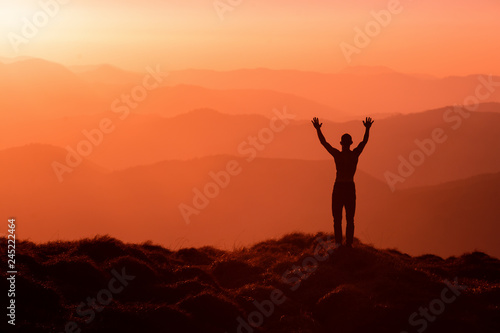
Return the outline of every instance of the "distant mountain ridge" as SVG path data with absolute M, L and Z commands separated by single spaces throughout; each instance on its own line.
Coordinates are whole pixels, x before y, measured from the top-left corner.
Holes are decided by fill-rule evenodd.
M 131 114 L 124 120 L 119 120 L 119 115 L 111 112 L 82 117 L 71 117 L 48 121 L 28 121 L 16 124 L 0 123 L 0 146 L 4 147 L 8 144 L 18 146 L 33 143 L 49 144 L 65 148 L 69 146 L 74 149 L 81 142 L 87 140 L 82 131 L 95 129 L 102 119 L 110 118 L 117 129 L 105 135 L 102 143 L 94 148 L 88 159 L 108 169 L 124 169 L 140 164 L 150 164 L 166 160 L 189 159 L 213 155 L 238 155 L 240 145 L 270 126 L 270 117 L 274 116 L 274 109 L 295 116 L 295 108 L 279 107 L 269 110 L 270 115 L 244 114 L 231 115 L 208 109 L 200 109 L 172 117 L 163 117 L 153 114 Z M 500 172 L 500 155 L 491 152 L 500 150 L 500 135 L 496 125 L 500 120 L 500 104 L 494 103 L 479 104 L 477 111 L 470 112 L 462 108 L 456 110 L 452 107 L 443 108 L 406 115 L 399 115 L 376 120 L 370 141 L 361 158 L 359 168 L 385 182 L 393 179 L 395 189 L 436 184 L 471 177 L 479 174 Z M 259 157 L 311 160 L 328 160 L 332 158 L 318 142 L 317 136 L 309 120 L 291 119 L 283 131 L 274 134 L 273 139 L 259 153 Z M 363 126 L 360 120 L 344 122 L 331 122 L 323 119 L 323 132 L 328 142 L 337 148 L 342 133 L 351 133 L 355 144 L 362 140 Z M 435 129 L 442 130 L 443 142 L 431 142 Z M 416 154 L 424 157 L 422 163 L 412 164 Z M 462 117 L 458 111 L 465 112 Z M 480 145 L 476 142 L 488 142 Z
M 486 97 L 482 97 L 478 102 L 500 102 L 500 90 L 495 88 L 500 84 L 500 77 L 486 74 L 457 77 L 435 78 L 423 75 L 405 74 L 375 67 L 352 69 L 339 73 L 323 73 L 292 70 L 248 69 L 229 71 L 197 70 L 196 69 L 169 71 L 162 85 L 172 87 L 183 85 L 196 86 L 214 90 L 257 90 L 292 95 L 335 110 L 339 114 L 351 117 L 364 115 L 367 110 L 379 114 L 409 113 L 456 104 L 462 104 L 475 94 L 477 87 L 489 80 Z M 56 110 L 49 112 L 61 115 L 74 115 L 98 113 L 108 108 L 115 95 L 125 92 L 127 86 L 141 84 L 144 74 L 126 71 L 107 65 L 102 65 L 86 70 L 75 68 L 73 72 L 63 66 L 39 59 L 24 59 L 3 65 L 0 74 L 0 86 L 9 87 L 9 92 L 6 96 L 20 96 L 29 92 L 33 93 L 32 100 L 40 99 L 37 104 L 28 104 L 16 109 L 16 103 L 8 98 L 1 107 L 6 110 L 20 110 L 33 117 L 45 110 L 51 109 L 39 102 L 44 101 L 44 95 L 35 98 L 37 89 L 44 88 L 50 96 L 58 94 L 74 102 L 73 112 L 68 113 L 72 108 L 66 104 L 59 107 L 52 105 Z M 38 77 L 50 79 L 41 87 L 37 81 Z M 64 68 L 66 77 L 63 83 L 61 73 Z M 79 87 L 77 91 L 69 91 L 68 87 Z M 198 107 L 216 107 L 209 105 L 198 105 Z M 7 68 L 12 75 L 4 75 Z M 369 75 L 359 75 L 359 73 L 372 73 Z M 25 69 L 30 73 L 27 77 Z M 58 99 L 52 98 L 52 103 Z
M 0 177 L 0 186 L 10 190 L 0 193 L 0 213 L 10 217 L 13 213 L 25 223 L 18 233 L 18 238 L 45 241 L 59 238 L 72 239 L 93 235 L 97 231 L 128 241 L 139 242 L 149 238 L 171 247 L 181 243 L 190 246 L 212 245 L 225 248 L 240 244 L 244 245 L 297 230 L 307 232 L 328 231 L 332 229 L 331 194 L 335 173 L 334 161 L 313 161 L 257 158 L 249 163 L 244 157 L 227 156 L 215 156 L 183 161 L 171 160 L 113 172 L 97 168 L 92 163 L 84 162 L 70 173 L 64 173 L 64 181 L 60 183 L 50 164 L 54 161 L 64 162 L 65 152 L 61 148 L 34 145 L 22 148 L 0 151 L 0 164 L 5 165 L 4 172 Z M 447 256 L 468 251 L 480 250 L 499 257 L 500 251 L 496 237 L 500 233 L 499 216 L 496 202 L 500 194 L 500 173 L 484 175 L 440 185 L 391 192 L 387 184 L 359 170 L 356 177 L 358 203 L 356 215 L 356 235 L 363 241 L 386 247 L 395 247 L 414 254 L 429 252 Z M 226 169 L 229 161 L 237 162 L 239 174 L 218 182 L 227 184 L 218 186 L 216 196 L 205 194 L 207 184 L 215 182 L 214 177 Z M 195 214 L 188 214 L 188 224 L 180 208 L 181 203 L 195 210 Z M 114 223 L 118 221 L 147 221 L 146 225 L 133 223 Z
M 473 75 L 462 77 L 450 77 L 438 79 L 421 75 L 404 74 L 395 72 L 383 73 L 375 75 L 362 75 L 346 73 L 334 74 L 296 71 L 292 70 L 246 69 L 240 70 L 221 72 L 206 70 L 194 70 L 174 71 L 170 72 L 168 84 L 189 84 L 218 89 L 250 88 L 269 89 L 295 94 L 335 108 L 342 112 L 352 115 L 360 115 L 365 114 L 367 109 L 377 113 L 409 113 L 456 104 L 463 104 L 467 97 L 474 96 L 477 86 L 482 85 L 480 78 L 487 79 L 489 74 L 479 75 Z M 500 90 L 496 88 L 500 83 L 500 77 L 492 75 L 491 80 L 496 86 L 488 88 L 494 90 L 484 99 L 479 102 L 500 102 Z

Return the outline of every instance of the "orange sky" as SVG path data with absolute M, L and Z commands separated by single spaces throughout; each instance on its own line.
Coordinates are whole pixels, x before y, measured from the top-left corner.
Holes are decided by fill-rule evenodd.
M 387 10 L 389 1 L 313 1 L 254 1 L 244 0 L 231 11 L 226 11 L 221 19 L 214 7 L 214 1 L 168 0 L 74 1 L 64 0 L 56 14 L 44 21 L 43 15 L 38 16 L 42 21 L 37 32 L 19 44 L 17 53 L 9 40 L 15 34 L 22 37 L 23 18 L 33 19 L 42 10 L 40 3 L 55 3 L 59 0 L 24 1 L 4 0 L 0 5 L 0 57 L 33 56 L 69 65 L 80 65 L 110 63 L 126 69 L 141 70 L 150 63 L 160 63 L 167 69 L 201 68 L 222 70 L 253 67 L 283 68 L 335 72 L 348 65 L 340 47 L 342 42 L 354 45 L 355 27 L 364 28 L 373 18 L 370 13 L 374 11 Z M 391 15 L 391 22 L 372 38 L 369 44 L 353 55 L 351 65 L 384 65 L 404 72 L 433 74 L 438 76 L 483 73 L 500 74 L 500 51 L 498 47 L 500 26 L 500 3 L 494 0 L 468 1 L 459 0 L 433 1 L 417 1 L 401 0 L 399 13 Z

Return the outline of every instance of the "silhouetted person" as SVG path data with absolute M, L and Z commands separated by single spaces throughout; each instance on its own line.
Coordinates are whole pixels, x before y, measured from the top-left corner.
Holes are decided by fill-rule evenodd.
M 321 131 L 322 124 L 317 117 L 314 117 L 312 122 L 317 131 L 320 142 L 333 157 L 336 165 L 336 178 L 332 195 L 332 211 L 334 222 L 334 227 L 335 241 L 337 245 L 342 245 L 342 213 L 344 206 L 346 211 L 346 246 L 351 247 L 353 242 L 354 230 L 354 219 L 356 203 L 356 197 L 355 186 L 353 178 L 356 171 L 359 156 L 368 142 L 370 129 L 374 121 L 369 117 L 362 123 L 365 127 L 365 132 L 363 140 L 355 149 L 351 151 L 350 147 L 353 142 L 351 136 L 347 134 L 342 135 L 340 143 L 342 147 L 341 151 L 331 146 L 326 140 Z

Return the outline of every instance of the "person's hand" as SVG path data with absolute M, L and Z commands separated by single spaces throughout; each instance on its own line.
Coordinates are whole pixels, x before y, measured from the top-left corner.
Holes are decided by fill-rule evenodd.
M 318 130 L 320 130 L 320 129 L 322 125 L 322 123 L 320 123 L 318 118 L 316 117 L 314 117 L 312 121 L 311 121 L 314 127 Z
M 366 117 L 365 121 L 363 121 L 363 125 L 368 129 L 372 126 L 373 122 L 374 122 L 371 117 Z

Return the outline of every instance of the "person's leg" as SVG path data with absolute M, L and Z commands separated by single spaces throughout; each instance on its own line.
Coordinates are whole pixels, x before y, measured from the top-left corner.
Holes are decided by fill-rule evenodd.
M 356 198 L 355 187 L 354 183 L 348 185 L 344 194 L 345 198 L 346 216 L 346 246 L 352 246 L 354 234 L 354 219 L 356 204 Z
M 337 184 L 335 184 L 332 195 L 332 212 L 334 223 L 334 228 L 335 242 L 338 246 L 342 244 L 342 215 L 343 203 L 341 190 Z

